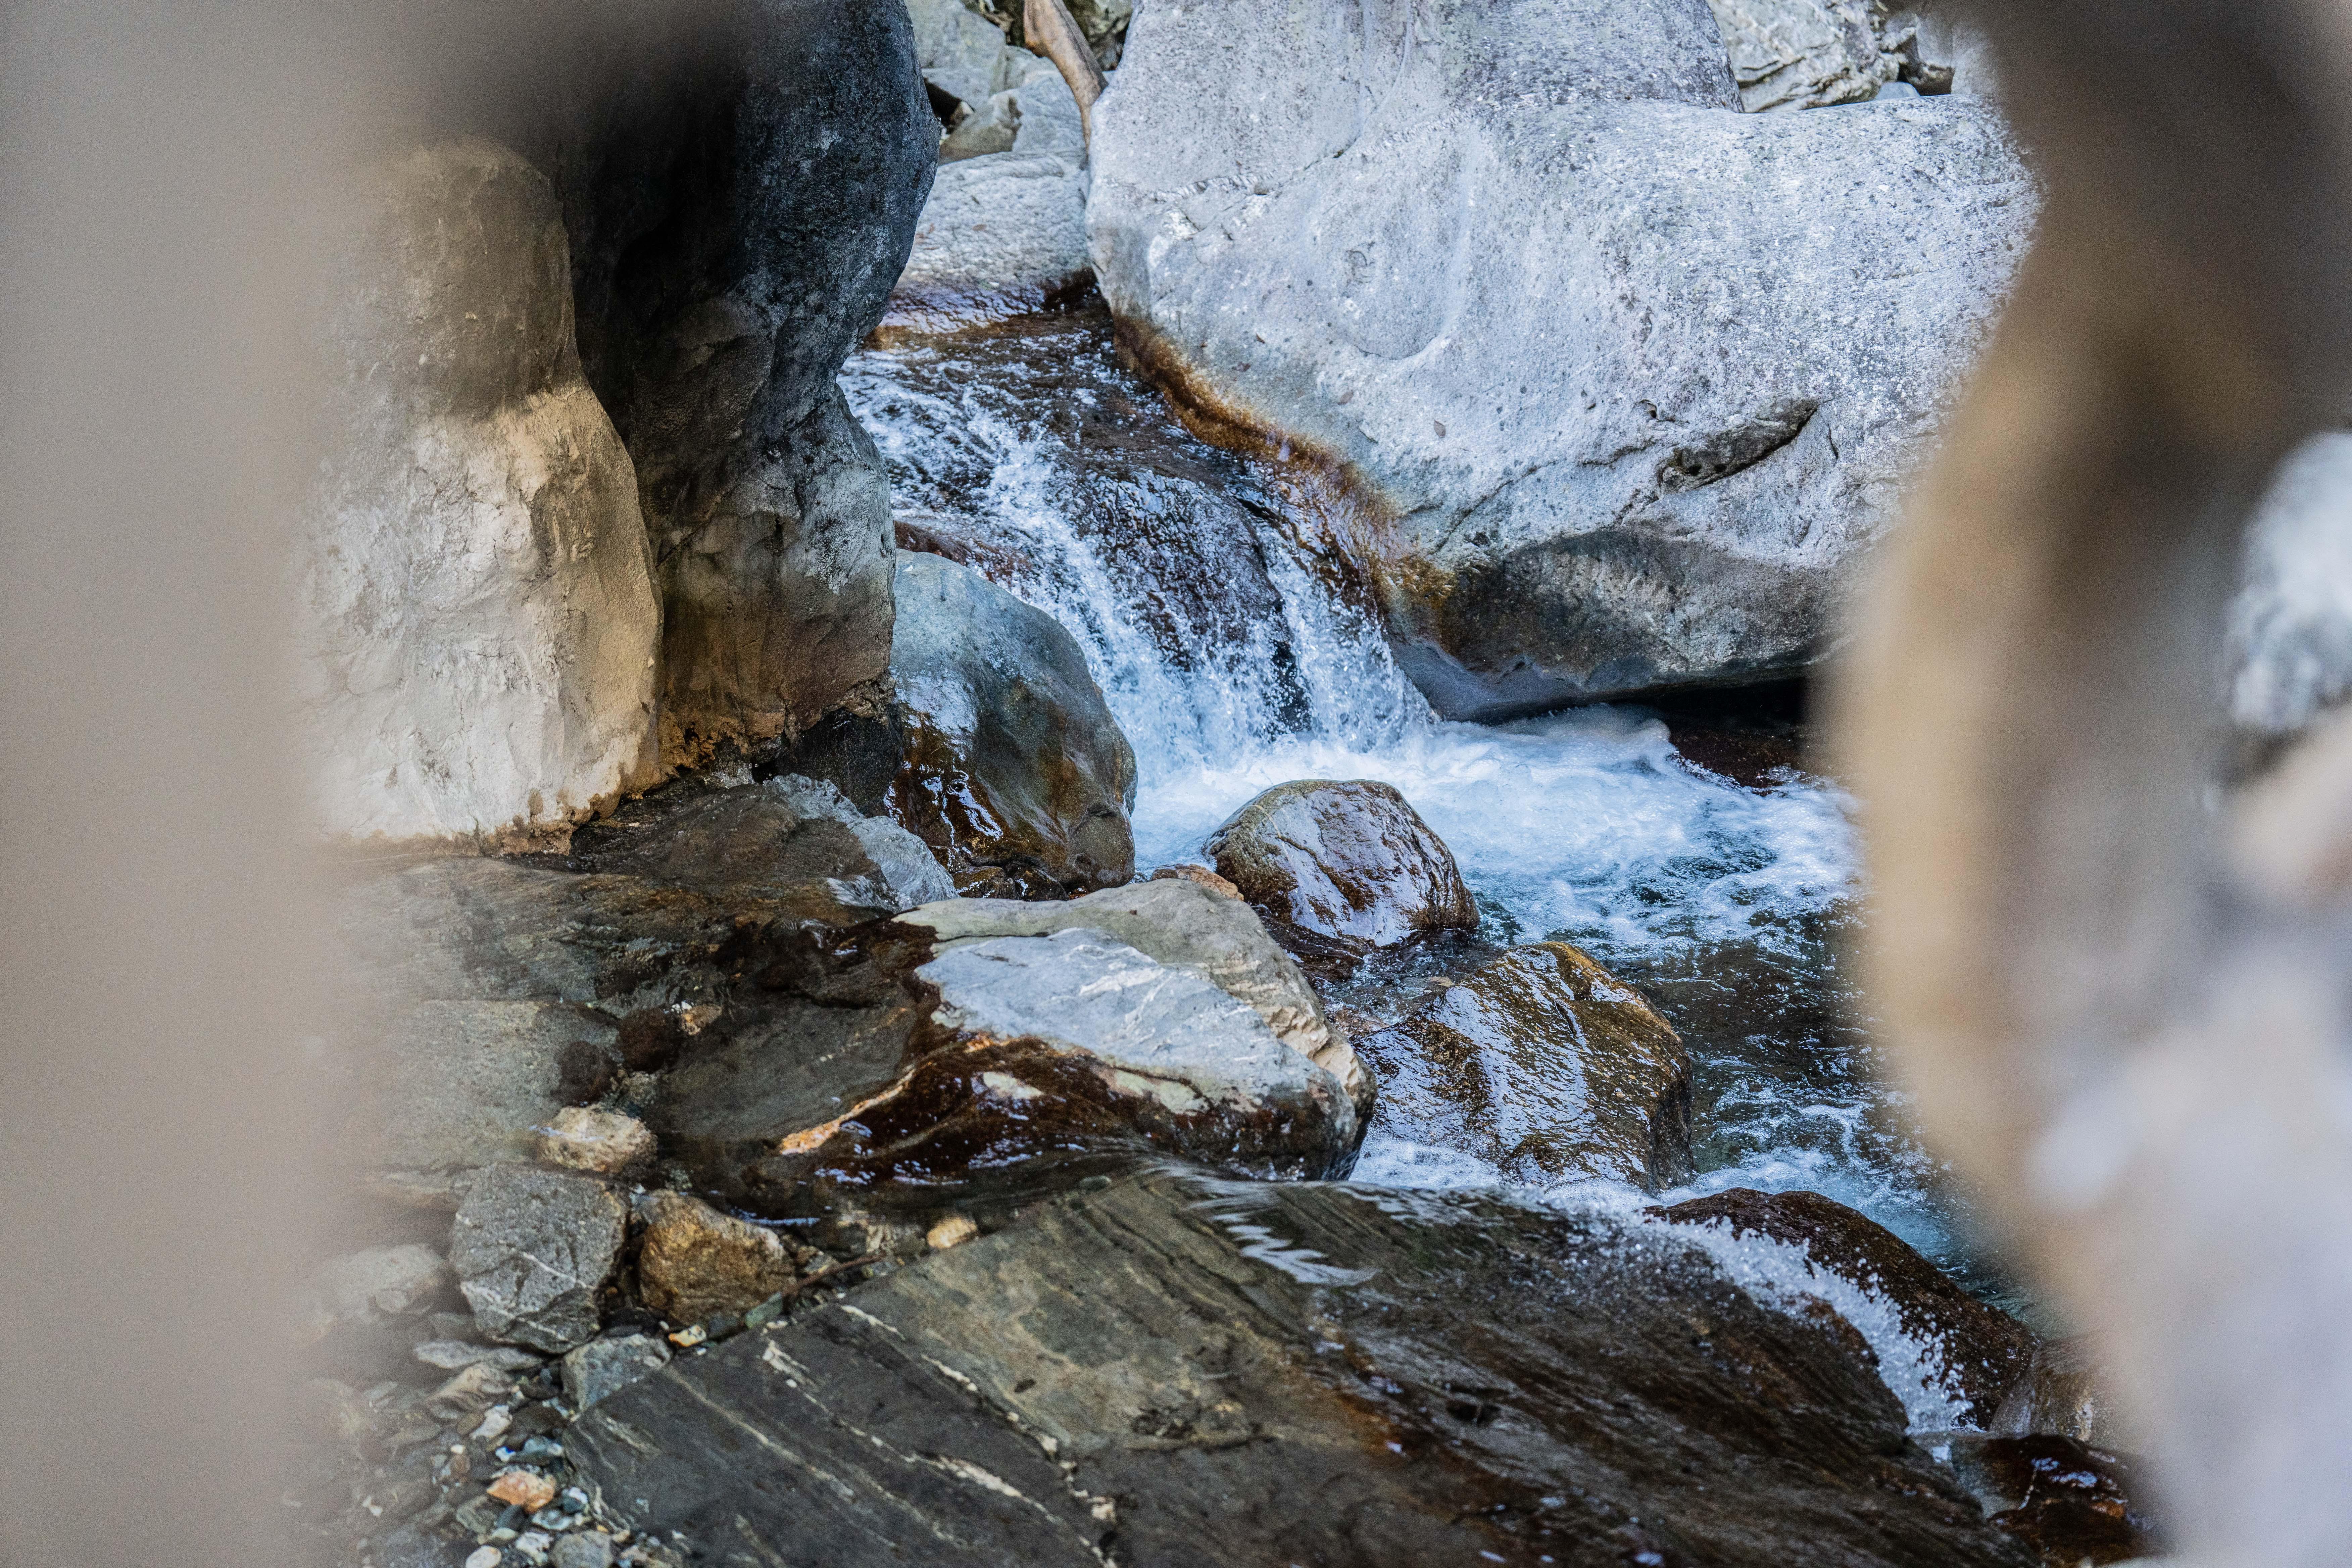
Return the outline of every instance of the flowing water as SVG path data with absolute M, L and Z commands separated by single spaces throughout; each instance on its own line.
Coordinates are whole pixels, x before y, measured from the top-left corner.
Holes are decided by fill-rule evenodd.
M 1340 556 L 1277 471 L 1264 471 L 1186 433 L 1157 393 L 1117 364 L 1107 312 L 1097 303 L 972 337 L 908 341 L 853 357 L 842 383 L 891 468 L 898 515 L 1056 617 L 1076 636 L 1138 756 L 1141 784 L 1134 819 L 1139 868 L 1198 858 L 1203 838 L 1261 789 L 1295 778 L 1372 778 L 1393 784 L 1454 851 L 1496 942 L 1567 940 L 1643 987 L 1680 1027 L 1694 1051 L 1698 1178 L 1669 1199 L 1735 1186 L 1818 1191 L 1862 1210 L 1983 1289 L 1958 1238 L 1954 1194 L 1908 1132 L 1900 1099 L 1882 1086 L 1836 965 L 1858 875 L 1849 803 L 1832 784 L 1790 769 L 1741 784 L 1690 764 L 1690 730 L 1643 708 L 1595 707 L 1491 727 L 1438 721 L 1398 670 Z M 1469 1154 L 1406 1142 L 1376 1123 L 1353 1179 L 1394 1186 L 1491 1185 L 1498 1175 Z M 1841 1303 L 1874 1340 L 1920 1426 L 1952 1425 L 1940 1396 L 1897 1374 L 1917 1353 L 1857 1300 Z M 1759 1289 L 1823 1289 L 1788 1248 L 1722 1242 L 1727 1268 Z M 1549 1199 L 1632 1206 L 1655 1198 L 1588 1184 Z

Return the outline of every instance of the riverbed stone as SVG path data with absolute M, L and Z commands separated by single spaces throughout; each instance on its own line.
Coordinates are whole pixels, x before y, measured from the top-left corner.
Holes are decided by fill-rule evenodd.
M 897 571 L 898 619 L 889 663 L 906 757 L 891 788 L 892 815 L 934 848 L 961 887 L 1010 886 L 1024 897 L 1057 899 L 1126 883 L 1133 873 L 1132 807 L 1138 783 L 1134 753 L 1102 696 L 1076 639 L 1050 616 L 968 568 L 937 555 L 899 552 Z
M 1669 1231 L 1460 1196 L 1163 1176 L 1055 1201 L 1019 1225 L 927 1257 L 832 1304 L 671 1365 L 588 1411 L 566 1435 L 570 1458 L 639 1532 L 781 1541 L 838 1568 L 917 1560 L 949 1565 L 1150 1563 L 1849 1563 L 1942 1568 L 2031 1563 L 1906 1435 L 1901 1409 L 1869 1368 L 1820 1325 L 1760 1306 Z M 797 1455 L 796 1464 L 745 1468 L 746 1441 Z
M 661 616 L 631 457 L 587 380 L 575 348 L 570 255 L 557 193 L 513 147 L 469 136 L 410 149 L 352 174 L 326 222 L 332 256 L 315 344 L 324 367 L 320 405 L 331 434 L 294 531 L 301 736 L 316 818 L 330 837 L 360 840 L 500 839 L 560 830 L 655 778 L 655 669 Z
M 1690 1057 L 1679 1036 L 1642 995 L 1577 949 L 1557 942 L 1510 950 L 1476 971 L 1433 989 L 1395 1026 L 1363 1037 L 1358 1047 L 1380 1075 L 1382 1109 L 1378 1125 L 1403 1139 L 1472 1152 L 1514 1180 L 1534 1182 L 1584 1175 L 1626 1181 L 1654 1190 L 1686 1179 L 1692 1167 Z
M 638 1261 L 639 1297 L 645 1305 L 679 1324 L 695 1324 L 721 1312 L 742 1312 L 796 1280 L 796 1273 L 789 1248 L 774 1232 L 745 1222 L 685 1194 L 659 1190 L 643 1195 L 635 1207 L 645 1226 Z
M 672 1359 L 672 1348 L 659 1337 L 634 1331 L 598 1339 L 568 1351 L 561 1361 L 561 1376 L 565 1396 L 575 1411 L 583 1411 L 615 1392 L 660 1370 Z
M 1894 1307 L 1906 1332 L 1943 1350 L 1945 1385 L 1971 1420 L 1989 1427 L 2009 1394 L 2031 1372 L 2042 1342 L 2024 1323 L 1969 1295 L 1907 1244 L 1867 1216 L 1816 1193 L 1798 1192 L 1774 1194 L 1735 1188 L 1672 1205 L 1659 1212 L 1675 1224 L 1721 1224 L 1737 1236 L 1761 1235 L 1804 1249 L 1815 1268 L 1843 1279 Z
M 599 1180 L 533 1167 L 504 1164 L 484 1172 L 470 1188 L 453 1226 L 450 1262 L 482 1332 L 494 1339 L 558 1354 L 594 1336 L 599 1324 L 598 1297 L 615 1267 L 625 1229 L 627 1207 L 622 1197 Z
M 1241 446 L 1293 455 L 1330 495 L 1331 538 L 1364 574 L 1407 672 L 1445 717 L 1494 719 L 1581 700 L 1746 681 L 1807 668 L 1827 646 L 1848 581 L 1892 521 L 2017 271 L 2039 210 L 2039 191 L 1999 112 L 1982 101 L 1946 95 L 1790 114 L 1744 114 L 1717 21 L 1705 0 L 1527 0 L 1438 11 L 1207 0 L 1142 10 L 1095 121 L 1088 221 L 1097 276 L 1128 352 L 1207 428 Z
M 971 898 L 910 910 L 903 921 L 934 931 L 943 952 L 961 942 L 1002 936 L 1043 936 L 1078 928 L 1100 931 L 1163 964 L 1192 971 L 1256 1011 L 1280 1041 L 1331 1073 L 1348 1094 L 1360 1129 L 1370 1121 L 1375 1092 L 1371 1075 L 1355 1055 L 1346 1031 L 1333 1025 L 1304 973 L 1248 906 L 1194 881 L 1171 879 L 1108 889 L 1059 904 Z
M 1424 932 L 1475 928 L 1478 913 L 1452 853 L 1392 785 L 1374 781 L 1307 781 L 1291 782 L 1263 792 L 1234 814 L 1210 837 L 1204 848 L 1223 876 L 1283 935 L 1325 939 L 1351 952 L 1389 946 Z
M 2167 1535 L 2149 1506 L 2145 1466 L 2134 1458 L 2060 1436 L 2005 1436 L 1956 1431 L 1927 1438 L 1985 1510 L 1989 1522 L 2025 1546 L 2047 1568 L 2157 1560 L 2167 1545 Z
M 543 1163 L 565 1168 L 604 1174 L 616 1174 L 649 1158 L 656 1150 L 656 1139 L 641 1121 L 621 1111 L 574 1106 L 558 1111 L 547 1125 L 533 1130 L 536 1156 Z

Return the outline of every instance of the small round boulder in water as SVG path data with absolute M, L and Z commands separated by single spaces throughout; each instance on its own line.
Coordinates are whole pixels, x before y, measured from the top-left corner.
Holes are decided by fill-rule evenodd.
M 1475 928 L 1478 914 L 1453 854 L 1392 785 L 1372 781 L 1337 782 L 1294 781 L 1264 792 L 1241 808 L 1216 831 L 1206 847 L 1218 872 L 1274 922 L 1360 950 L 1392 945 L 1422 931 Z

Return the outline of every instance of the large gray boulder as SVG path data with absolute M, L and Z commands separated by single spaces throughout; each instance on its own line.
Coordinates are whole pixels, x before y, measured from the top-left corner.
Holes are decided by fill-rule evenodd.
M 1475 8 L 1204 0 L 1143 10 L 1096 118 L 1088 223 L 1097 277 L 1129 349 L 1176 392 L 1234 430 L 1287 445 L 1352 494 L 1332 515 L 1378 592 L 1403 665 L 1443 713 L 1473 718 L 1801 669 L 1819 655 L 1858 556 L 1885 527 L 2018 265 L 2037 211 L 2037 189 L 1995 110 L 1948 96 L 1796 114 L 1742 114 L 1720 30 L 1705 0 L 1516 0 Z
M 331 440 L 300 512 L 293 564 L 301 613 L 300 725 L 319 824 L 336 838 L 401 840 L 488 837 L 562 828 L 651 780 L 655 765 L 654 668 L 661 619 L 632 460 L 583 375 L 575 345 L 568 247 L 556 195 L 545 178 L 508 146 L 472 137 L 415 149 L 360 171 L 329 218 L 334 257 L 319 327 Z
M 1066 83 L 1052 62 L 1006 43 L 1000 30 L 956 0 L 907 0 L 925 81 L 959 105 L 959 119 L 941 146 L 940 167 L 884 323 L 887 331 L 942 331 L 1036 308 L 1091 275 L 1086 231 L 1086 143 L 1079 110 Z
M 932 846 L 967 891 L 1003 889 L 1024 897 L 1059 898 L 1126 883 L 1133 873 L 1132 808 L 1137 786 L 1136 761 L 1073 637 L 1053 618 L 965 566 L 940 556 L 900 552 L 897 568 L 898 622 L 889 667 L 907 757 L 890 785 L 892 814 Z

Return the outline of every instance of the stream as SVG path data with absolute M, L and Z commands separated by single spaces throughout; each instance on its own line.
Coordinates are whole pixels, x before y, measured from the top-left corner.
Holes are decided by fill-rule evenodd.
M 899 521 L 933 533 L 1075 633 L 1138 757 L 1137 868 L 1199 859 L 1202 842 L 1230 813 L 1265 788 L 1294 778 L 1377 779 L 1395 785 L 1454 851 L 1481 908 L 1485 944 L 1565 940 L 1646 991 L 1693 1050 L 1696 1179 L 1664 1202 L 1737 1187 L 1819 1192 L 1870 1215 L 1984 1296 L 2013 1310 L 2030 1306 L 1965 1247 L 1966 1201 L 1911 1133 L 1901 1095 L 1885 1087 L 1839 963 L 1854 929 L 1859 862 L 1849 801 L 1833 784 L 1801 770 L 1797 731 L 1784 712 L 1675 714 L 1633 706 L 1594 706 L 1495 726 L 1439 721 L 1398 669 L 1340 555 L 1284 477 L 1192 437 L 1153 389 L 1118 364 L 1108 310 L 1092 301 L 971 335 L 902 341 L 853 356 L 841 383 L 889 465 Z M 1938 1391 L 1899 1373 L 1919 1356 L 1875 1304 L 1808 1277 L 1801 1257 L 1771 1242 L 1707 1242 L 1750 1288 L 1829 1294 L 1870 1339 L 1918 1428 L 1957 1425 Z M 1411 1142 L 1377 1119 L 1351 1179 L 1391 1188 L 1500 1186 L 1500 1173 L 1467 1152 Z M 1583 1182 L 1520 1196 L 1626 1208 L 1661 1201 L 1633 1189 Z M 1443 954 L 1374 973 L 1393 1010 L 1445 964 Z

